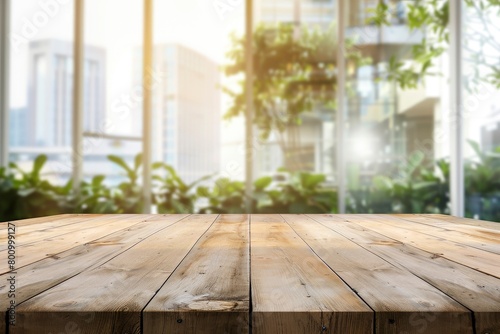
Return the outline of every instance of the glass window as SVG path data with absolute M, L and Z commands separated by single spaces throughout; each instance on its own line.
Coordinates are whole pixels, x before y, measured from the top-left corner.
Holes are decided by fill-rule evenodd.
M 464 76 L 462 93 L 464 134 L 465 138 L 464 146 L 465 182 L 465 216 L 487 220 L 500 221 L 500 107 L 498 98 L 500 83 L 500 68 L 498 60 L 500 56 L 500 34 L 499 5 L 489 1 L 464 1 L 463 28 L 463 56 L 462 63 Z
M 33 161 L 39 154 L 46 154 L 49 159 L 42 172 L 44 177 L 57 184 L 65 183 L 70 177 L 72 168 L 70 156 L 71 148 L 71 104 L 72 70 L 74 10 L 73 1 L 55 2 L 46 3 L 34 0 L 11 1 L 11 24 L 10 87 L 10 161 L 17 163 L 22 169 L 31 170 Z
M 208 175 L 222 172 L 221 152 L 226 144 L 234 139 L 234 134 L 241 137 L 242 127 L 229 123 L 230 131 L 221 132 L 222 117 L 226 110 L 222 103 L 227 98 L 220 87 L 224 84 L 222 68 L 227 62 L 226 53 L 232 48 L 230 35 L 233 31 L 241 34 L 244 21 L 244 2 L 219 8 L 216 2 L 201 2 L 194 0 L 178 2 L 155 1 L 154 60 L 155 67 L 162 65 L 165 75 L 154 92 L 156 102 L 153 113 L 160 122 L 153 140 L 163 144 L 152 158 L 156 161 L 162 161 L 166 159 L 168 163 L 173 164 L 181 178 L 186 182 L 192 182 Z M 237 158 L 239 163 L 243 163 L 243 156 L 233 153 L 229 159 Z
M 380 26 L 374 24 L 375 11 L 378 1 L 350 1 L 347 6 L 348 17 L 345 35 L 348 55 L 360 56 L 363 60 L 355 62 L 346 59 L 347 78 L 346 87 L 347 103 L 344 146 L 346 150 L 347 212 L 398 212 L 407 213 L 422 212 L 449 213 L 448 183 L 449 155 L 449 142 L 443 135 L 448 133 L 448 123 L 444 121 L 449 110 L 448 101 L 448 64 L 446 56 L 441 55 L 432 59 L 433 72 L 441 75 L 429 75 L 409 84 L 407 79 L 395 80 L 393 64 L 398 61 L 404 69 L 415 60 L 411 51 L 426 41 L 432 41 L 440 46 L 432 32 L 409 27 L 406 20 L 407 13 L 405 1 L 387 1 L 387 22 Z
M 85 0 L 85 41 L 84 52 L 85 56 L 84 83 L 84 178 L 89 179 L 97 175 L 105 175 L 107 180 L 123 180 L 125 176 L 124 171 L 114 165 L 105 158 L 109 155 L 119 156 L 129 165 L 133 165 L 135 156 L 143 150 L 140 138 L 142 134 L 142 103 L 143 97 L 142 74 L 143 0 L 109 0 L 105 1 L 93 0 Z M 140 140 L 128 140 L 120 136 L 135 137 Z M 117 136 L 106 140 L 101 135 Z M 118 7 L 121 15 L 115 15 Z

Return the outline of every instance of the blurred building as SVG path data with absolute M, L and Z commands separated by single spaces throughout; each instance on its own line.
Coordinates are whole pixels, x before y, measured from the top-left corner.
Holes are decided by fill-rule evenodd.
M 29 50 L 29 73 L 28 116 L 30 120 L 27 131 L 27 144 L 33 146 L 52 147 L 71 146 L 73 69 L 73 46 L 71 42 L 51 39 L 31 42 Z M 84 131 L 97 131 L 104 120 L 105 114 L 105 102 L 106 90 L 105 81 L 106 55 L 104 49 L 86 45 L 85 49 L 84 86 Z
M 221 108 L 220 73 L 219 65 L 204 55 L 194 50 L 178 44 L 155 45 L 154 58 L 154 67 L 152 73 L 154 79 L 153 100 L 153 161 L 162 161 L 174 167 L 182 179 L 188 182 L 192 182 L 204 176 L 220 172 L 220 127 L 221 119 L 220 112 Z M 141 76 L 140 68 L 135 68 L 135 80 L 139 85 Z M 136 122 L 135 132 L 139 135 L 142 131 L 142 122 Z M 141 50 L 137 49 L 135 63 L 141 64 Z
M 480 127 L 480 143 L 483 151 L 488 152 L 496 151 L 500 145 L 500 111 L 495 107 L 493 107 L 490 114 L 487 118 L 488 118 L 488 122 L 484 124 Z
M 406 163 L 409 156 L 416 151 L 423 151 L 428 162 L 446 155 L 447 137 L 440 132 L 446 121 L 443 111 L 446 107 L 441 104 L 447 94 L 446 71 L 443 78 L 430 78 L 416 89 L 404 91 L 398 89 L 396 84 L 385 79 L 386 67 L 391 56 L 409 57 L 411 48 L 423 40 L 425 33 L 417 30 L 413 31 L 408 28 L 406 20 L 406 2 L 398 0 L 385 0 L 391 12 L 391 26 L 379 27 L 369 22 L 371 11 L 380 0 L 346 0 L 346 19 L 345 38 L 353 41 L 353 47 L 372 60 L 370 65 L 347 69 L 347 81 L 351 91 L 347 103 L 347 124 L 346 142 L 348 153 L 346 157 L 350 181 L 349 185 L 355 187 L 370 183 L 373 175 L 395 173 L 397 168 Z M 293 170 L 305 170 L 325 173 L 331 176 L 335 165 L 335 115 L 330 111 L 318 109 L 306 115 L 300 127 L 288 129 L 282 136 L 300 143 L 288 148 L 274 136 L 265 149 L 257 152 L 257 174 L 271 173 L 278 167 L 283 166 Z M 336 20 L 336 0 L 263 1 L 257 1 L 256 22 L 274 23 L 278 22 L 319 27 L 325 29 Z M 280 146 L 282 154 L 276 154 Z M 440 134 L 438 143 L 436 132 Z
M 295 24 L 317 25 L 321 28 L 327 28 L 335 19 L 335 0 L 260 0 L 255 2 L 256 22 Z
M 379 27 L 368 20 L 379 0 L 360 0 L 347 2 L 347 24 L 345 35 L 354 42 L 354 47 L 373 61 L 369 64 L 347 72 L 347 83 L 356 92 L 347 99 L 347 116 L 349 127 L 346 140 L 346 144 L 353 149 L 346 158 L 350 189 L 355 190 L 365 185 L 371 184 L 373 176 L 378 175 L 398 176 L 402 169 L 407 169 L 411 155 L 417 152 L 424 153 L 425 163 L 432 163 L 436 156 L 436 147 L 444 147 L 440 142 L 437 146 L 434 136 L 435 127 L 441 120 L 441 96 L 446 93 L 446 87 L 435 79 L 420 83 L 416 89 L 400 90 L 396 82 L 387 80 L 387 67 L 391 57 L 396 55 L 400 60 L 411 56 L 411 50 L 413 46 L 420 43 L 425 36 L 425 31 L 409 29 L 406 20 L 406 1 L 396 0 L 385 0 L 391 14 L 391 25 Z
M 28 107 L 11 110 L 10 159 L 24 169 L 31 170 L 33 160 L 41 153 L 49 157 L 44 173 L 54 183 L 64 183 L 70 178 L 72 169 L 71 157 L 72 153 L 72 130 L 73 46 L 71 42 L 52 39 L 31 42 L 29 47 L 28 68 Z M 106 54 L 104 49 L 92 46 L 85 46 L 84 83 L 84 132 L 99 132 L 106 117 L 105 105 L 106 101 Z M 133 160 L 133 155 L 140 152 L 139 144 L 112 141 L 96 138 L 84 138 L 84 177 L 88 179 L 98 174 L 106 175 L 110 181 L 121 178 L 121 172 L 111 165 L 106 156 L 110 154 L 120 155 L 130 164 Z
M 108 160 L 108 155 L 116 155 L 123 159 L 129 166 L 133 166 L 135 156 L 141 152 L 142 146 L 140 141 L 131 141 L 117 140 L 102 138 L 93 138 L 85 137 L 84 142 L 85 151 L 84 158 L 83 171 L 85 180 L 90 181 L 94 176 L 101 175 L 105 176 L 105 183 L 109 185 L 116 185 L 125 180 L 126 175 L 122 168 Z M 10 147 L 10 161 L 14 162 L 22 169 L 28 171 L 32 170 L 33 162 L 37 156 L 43 154 L 47 155 L 48 160 L 43 170 L 44 178 L 55 184 L 64 184 L 71 178 L 72 168 L 72 149 L 68 146 L 51 147 L 31 146 Z
M 27 108 L 16 108 L 10 110 L 9 119 L 9 143 L 10 147 L 17 147 L 26 145 L 27 140 L 26 139 L 27 134 L 25 130 L 26 130 L 26 124 L 28 124 L 27 113 Z

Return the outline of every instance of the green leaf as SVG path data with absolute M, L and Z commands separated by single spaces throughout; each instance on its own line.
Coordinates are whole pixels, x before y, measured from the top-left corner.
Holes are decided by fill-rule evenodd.
M 302 178 L 301 179 L 303 187 L 307 189 L 312 189 L 322 183 L 326 180 L 326 176 L 323 174 L 302 174 Z
M 36 178 L 38 179 L 40 175 L 41 170 L 45 164 L 47 160 L 47 156 L 43 154 L 36 157 L 33 164 L 33 168 L 32 175 Z
M 137 154 L 134 160 L 134 170 L 137 172 L 142 164 L 142 154 L 140 153 L 138 154 Z
M 162 162 L 156 162 L 152 164 L 152 169 L 157 169 L 164 168 L 165 164 Z
M 208 197 L 210 196 L 210 192 L 208 188 L 209 187 L 202 186 L 198 186 L 196 192 L 199 197 Z
M 114 155 L 108 155 L 108 159 L 119 166 L 125 170 L 128 174 L 133 173 L 133 171 L 125 162 L 121 157 Z
M 254 181 L 254 186 L 256 189 L 257 190 L 262 190 L 266 188 L 271 184 L 273 180 L 272 177 L 266 176 L 268 177 L 262 177 Z
M 92 185 L 95 189 L 96 188 L 100 187 L 105 178 L 105 176 L 103 175 L 96 175 L 98 176 L 94 176 L 92 180 Z

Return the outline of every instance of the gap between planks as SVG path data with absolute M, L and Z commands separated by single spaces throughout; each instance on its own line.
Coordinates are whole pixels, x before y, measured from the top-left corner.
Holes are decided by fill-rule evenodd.
M 375 332 L 380 333 L 391 333 L 395 331 L 412 332 L 416 330 L 413 318 L 421 318 L 433 316 L 435 320 L 426 327 L 430 332 L 459 331 L 469 328 L 468 332 L 472 333 L 472 320 L 470 311 L 441 291 L 407 270 L 395 266 L 386 260 L 355 243 L 333 229 L 327 227 L 305 215 L 282 215 L 285 220 L 297 234 L 318 256 L 321 260 L 375 311 Z M 340 223 L 337 228 L 342 229 Z
M 452 261 L 398 240 L 384 235 L 380 231 L 369 229 L 357 224 L 357 220 L 351 214 L 348 221 L 336 215 L 311 215 L 312 218 L 329 228 L 335 230 L 342 235 L 394 265 L 408 270 L 418 277 L 440 290 L 472 311 L 477 333 L 498 333 L 500 326 L 500 280 L 497 278 Z
M 64 331 L 68 320 L 79 325 L 80 334 L 102 332 L 139 333 L 141 324 L 141 312 L 143 308 L 197 241 L 215 221 L 217 215 L 191 215 L 181 224 L 175 224 L 156 232 L 103 264 L 85 271 L 34 297 L 20 305 L 17 315 L 20 326 L 11 327 L 11 333 L 38 333 L 42 330 L 59 332 Z M 85 286 L 99 287 L 94 289 L 81 288 Z M 161 248 L 165 252 L 158 252 Z

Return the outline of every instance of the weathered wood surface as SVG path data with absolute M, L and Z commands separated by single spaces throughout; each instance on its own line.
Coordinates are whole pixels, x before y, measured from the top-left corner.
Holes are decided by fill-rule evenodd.
M 252 333 L 319 333 L 323 332 L 336 333 L 345 332 L 348 327 L 350 333 L 370 333 L 373 327 L 373 312 L 350 287 L 343 282 L 310 248 L 279 215 L 252 215 L 251 234 L 251 270 L 253 313 Z
M 226 332 L 237 333 L 247 333 L 249 326 L 249 224 L 247 215 L 225 215 L 220 217 L 197 243 L 183 260 L 175 271 L 157 293 L 145 309 L 143 324 L 145 333 L 222 333 Z
M 441 215 L 419 215 L 63 215 L 12 222 L 16 227 L 16 326 L 9 325 L 7 319 L 0 321 L 0 333 L 40 333 L 279 333 L 500 333 L 500 224 Z M 5 311 L 10 304 L 7 235 L 6 222 L 0 225 L 0 307 Z
M 323 260 L 333 270 L 375 311 L 376 330 L 380 333 L 398 333 L 402 331 L 411 331 L 411 318 L 413 313 L 417 313 L 424 317 L 432 317 L 436 319 L 428 325 L 427 330 L 435 332 L 457 331 L 472 332 L 472 321 L 470 312 L 454 300 L 428 283 L 415 276 L 410 272 L 391 264 L 340 234 L 346 227 L 344 222 L 329 222 L 330 218 L 318 217 L 319 221 L 326 220 L 325 225 L 320 225 L 312 219 L 307 217 L 294 215 L 283 215 L 298 234 Z M 392 246 L 388 242 L 387 247 Z

